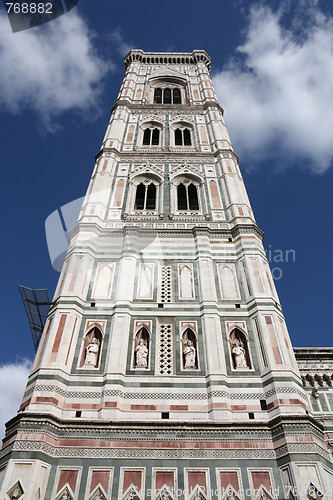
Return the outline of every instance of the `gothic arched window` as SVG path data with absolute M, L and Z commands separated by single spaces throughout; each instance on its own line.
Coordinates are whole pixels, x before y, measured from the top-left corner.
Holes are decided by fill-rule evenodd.
M 186 129 L 183 130 L 184 145 L 187 146 L 187 145 L 190 146 L 191 144 L 191 137 L 190 130 L 186 128 Z
M 189 129 L 188 128 L 182 129 L 183 128 L 179 128 L 175 129 L 175 145 L 187 146 L 191 146 L 191 134 Z
M 151 131 L 148 127 L 144 132 L 143 141 L 143 145 L 150 145 L 151 135 Z
M 156 187 L 154 183 L 148 181 L 144 183 L 142 182 L 137 186 L 136 191 L 134 210 L 155 210 L 156 206 Z
M 199 210 L 199 205 L 197 189 L 195 185 L 191 183 L 188 187 L 188 202 L 189 210 Z
M 164 96 L 163 103 L 166 104 L 171 104 L 171 90 L 170 88 L 166 88 L 165 87 L 164 92 L 163 98 Z
M 181 130 L 177 128 L 175 131 L 175 145 L 183 145 L 182 131 Z
M 154 94 L 153 103 L 156 104 L 181 104 L 182 99 L 181 98 L 181 90 L 178 88 L 167 87 L 163 88 L 158 87 L 154 89 Z
M 177 188 L 177 206 L 178 210 L 199 210 L 199 204 L 197 188 L 193 183 L 186 184 L 180 183 Z
M 148 186 L 146 194 L 146 209 L 149 210 L 154 210 L 156 206 L 156 186 L 152 183 L 148 185 Z
M 180 89 L 176 88 L 174 88 L 173 91 L 173 104 L 181 104 L 181 94 Z
M 162 89 L 160 88 L 156 88 L 154 92 L 154 103 L 157 104 L 161 104 L 162 102 Z
M 154 128 L 152 132 L 152 140 L 151 144 L 154 145 L 158 145 L 159 143 L 159 129 L 155 128 Z
M 156 128 L 147 128 L 144 130 L 143 139 L 143 145 L 159 145 L 160 134 L 160 130 L 159 129 L 155 127 Z
M 178 210 L 186 210 L 187 208 L 187 202 L 186 189 L 184 185 L 182 183 L 178 185 L 177 190 L 177 206 Z

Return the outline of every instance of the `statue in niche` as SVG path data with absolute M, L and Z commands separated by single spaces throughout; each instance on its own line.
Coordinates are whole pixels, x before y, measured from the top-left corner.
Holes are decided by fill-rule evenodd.
M 138 368 L 147 368 L 148 366 L 148 354 L 149 352 L 147 346 L 147 342 L 144 338 L 140 338 L 139 342 L 135 349 L 135 367 Z
M 17 487 L 13 492 L 11 496 L 11 498 L 12 500 L 17 499 L 21 496 L 21 492 Z
M 89 343 L 86 348 L 86 353 L 85 360 L 84 364 L 86 365 L 95 366 L 96 368 L 97 363 L 100 346 L 100 344 L 97 338 L 93 337 L 91 341 Z
M 248 368 L 248 365 L 246 359 L 246 351 L 245 351 L 243 343 L 237 338 L 235 338 L 232 344 L 232 352 L 235 364 L 235 368 Z
M 192 341 L 188 339 L 186 342 L 183 352 L 184 356 L 184 368 L 196 368 L 196 350 L 194 346 Z

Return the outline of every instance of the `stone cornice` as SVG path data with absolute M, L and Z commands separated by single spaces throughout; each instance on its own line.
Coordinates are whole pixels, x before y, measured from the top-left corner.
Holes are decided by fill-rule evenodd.
M 135 63 L 151 65 L 158 64 L 174 64 L 192 65 L 200 63 L 205 64 L 209 72 L 211 65 L 211 59 L 205 50 L 194 50 L 191 52 L 145 52 L 141 49 L 133 49 L 128 52 L 124 58 L 125 70 L 127 70 L 131 63 Z
M 202 104 L 178 104 L 175 109 L 175 105 L 169 104 L 139 104 L 133 103 L 128 100 L 123 98 L 119 98 L 111 108 L 111 113 L 121 106 L 127 107 L 132 111 L 136 111 L 141 114 L 143 113 L 164 114 L 200 114 L 208 109 L 212 107 L 217 108 L 224 115 L 224 110 L 216 100 L 207 100 Z
M 174 227 L 163 228 L 141 227 L 138 225 L 141 221 L 137 221 L 136 225 L 127 224 L 124 220 L 121 227 L 113 228 L 104 228 L 97 224 L 91 223 L 85 223 L 79 221 L 70 232 L 71 239 L 77 235 L 81 231 L 94 233 L 100 237 L 116 237 L 121 238 L 128 234 L 136 234 L 145 237 L 152 237 L 156 236 L 169 238 L 173 236 L 178 237 L 180 233 L 184 237 L 188 237 L 194 236 L 200 233 L 205 234 L 210 237 L 230 237 L 235 238 L 240 235 L 245 234 L 254 234 L 263 240 L 264 234 L 255 223 L 251 224 L 237 224 L 229 228 L 225 228 L 209 227 L 209 223 L 206 224 L 201 221 L 194 222 L 194 227 L 178 230 L 177 225 L 178 221 L 174 223 Z M 165 222 L 170 225 L 170 221 Z M 211 224 L 215 224 L 212 220 Z
M 219 149 L 214 152 L 191 151 L 187 150 L 182 153 L 178 150 L 177 151 L 167 150 L 144 150 L 120 151 L 114 148 L 102 148 L 95 156 L 95 163 L 102 157 L 108 157 L 113 154 L 117 156 L 117 161 L 122 162 L 120 161 L 136 162 L 140 161 L 144 162 L 151 161 L 163 161 L 166 163 L 170 163 L 170 157 L 172 157 L 172 162 L 184 162 L 187 158 L 198 163 L 214 163 L 216 159 L 221 159 L 218 157 L 227 158 L 232 158 L 237 162 L 239 158 L 233 150 L 225 149 Z
M 278 416 L 268 422 L 245 422 L 241 421 L 237 422 L 183 422 L 177 421 L 165 423 L 161 421 L 150 422 L 134 421 L 109 421 L 93 420 L 95 421 L 80 419 L 60 419 L 52 414 L 28 413 L 20 413 L 6 423 L 6 440 L 20 428 L 24 428 L 24 425 L 30 426 L 35 425 L 40 428 L 43 425 L 50 425 L 60 430 L 75 431 L 81 432 L 85 430 L 91 432 L 92 428 L 108 433 L 125 431 L 141 432 L 145 433 L 154 432 L 166 434 L 170 432 L 174 433 L 177 430 L 188 434 L 199 432 L 199 434 L 213 432 L 231 434 L 239 433 L 250 434 L 256 430 L 263 432 L 272 432 L 275 436 L 281 433 L 292 432 L 299 432 L 299 425 L 308 425 L 310 429 L 321 434 L 324 430 L 324 426 L 316 419 L 309 415 L 287 416 L 289 415 Z
M 293 347 L 294 351 L 297 361 L 316 361 L 320 362 L 325 361 L 329 361 L 333 362 L 333 347 Z

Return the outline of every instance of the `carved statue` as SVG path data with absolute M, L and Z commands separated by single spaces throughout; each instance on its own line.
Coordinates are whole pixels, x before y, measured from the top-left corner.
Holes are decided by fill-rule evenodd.
M 186 344 L 183 351 L 185 360 L 184 367 L 185 368 L 196 368 L 195 364 L 196 358 L 196 350 L 191 340 L 187 340 Z
M 86 350 L 85 362 L 84 363 L 85 365 L 89 365 L 96 366 L 99 352 L 99 342 L 97 338 L 93 337 L 90 343 L 87 345 Z
M 136 348 L 135 347 L 136 358 L 135 363 L 135 367 L 147 368 L 148 366 L 148 352 L 149 352 L 147 347 L 146 342 L 143 338 L 141 338 Z
M 65 493 L 61 496 L 60 500 L 71 500 L 69 494 L 68 496 L 67 492 L 63 492 Z
M 236 338 L 233 342 L 232 345 L 232 353 L 234 357 L 235 363 L 235 368 L 244 368 L 248 367 L 246 359 L 246 355 L 245 350 L 242 343 L 241 343 L 239 339 Z
M 12 500 L 17 499 L 21 496 L 21 492 L 18 488 L 14 488 L 16 489 L 12 492 L 11 498 Z

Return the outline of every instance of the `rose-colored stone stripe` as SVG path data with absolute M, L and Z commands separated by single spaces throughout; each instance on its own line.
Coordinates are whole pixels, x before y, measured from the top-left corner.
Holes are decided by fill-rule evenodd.
M 80 438 L 74 439 L 61 439 L 57 440 L 55 437 L 42 433 L 33 433 L 34 442 L 41 441 L 56 447 L 87 448 L 113 448 L 154 449 L 152 448 L 171 449 L 266 449 L 271 450 L 275 448 L 271 441 L 263 441 L 257 442 L 254 440 L 250 441 L 222 441 L 218 442 L 214 441 L 195 442 L 187 441 L 170 441 L 166 440 L 152 441 L 146 440 L 142 441 L 99 439 L 84 439 Z M 15 441 L 31 441 L 31 433 L 19 432 Z
M 53 346 L 52 351 L 50 358 L 51 363 L 52 361 L 53 363 L 56 359 L 60 344 L 64 328 L 67 318 L 66 314 L 61 315 L 61 316 Z

